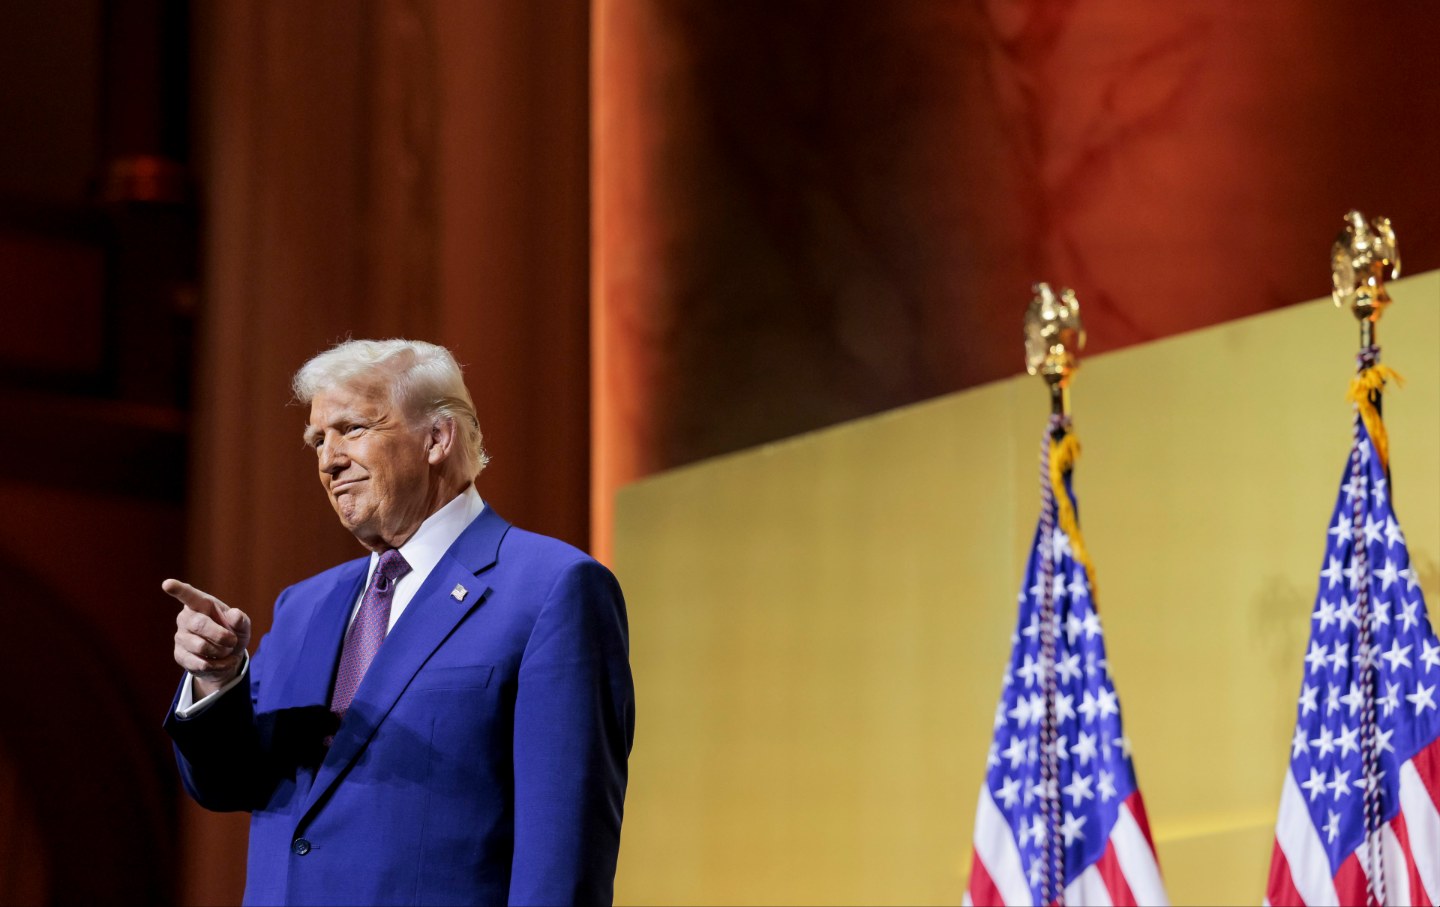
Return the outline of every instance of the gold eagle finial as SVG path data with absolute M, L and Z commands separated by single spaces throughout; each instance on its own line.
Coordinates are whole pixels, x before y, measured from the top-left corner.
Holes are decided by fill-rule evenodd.
M 1399 278 L 1401 271 L 1401 263 L 1395 235 L 1390 220 L 1380 216 L 1369 222 L 1360 211 L 1352 210 L 1345 217 L 1345 225 L 1332 246 L 1332 295 L 1337 307 L 1350 306 L 1358 320 L 1376 322 L 1391 299 L 1385 285 L 1385 280 Z
M 1085 345 L 1085 334 L 1080 315 L 1080 306 L 1073 290 L 1063 287 L 1057 295 L 1047 283 L 1041 282 L 1033 286 L 1034 296 L 1028 308 L 1025 319 L 1025 344 L 1027 372 L 1032 375 L 1042 375 L 1048 383 L 1065 385 L 1079 365 L 1079 353 Z
M 1079 354 L 1085 343 L 1085 333 L 1080 315 L 1080 306 L 1073 290 L 1063 287 L 1057 295 L 1045 281 L 1033 285 L 1034 295 L 1026 313 L 1024 333 L 1025 337 L 1026 367 L 1029 374 L 1042 376 L 1050 389 L 1053 416 L 1068 416 L 1068 388 L 1070 377 L 1079 368 Z

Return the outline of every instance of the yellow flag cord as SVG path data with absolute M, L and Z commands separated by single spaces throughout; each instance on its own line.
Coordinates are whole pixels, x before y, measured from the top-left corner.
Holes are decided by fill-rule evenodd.
M 1098 599 L 1096 574 L 1085 547 L 1072 501 L 1064 482 L 1064 477 L 1071 472 L 1080 453 L 1079 441 L 1072 432 L 1066 432 L 1059 440 L 1052 438 L 1050 444 L 1049 469 L 1052 492 L 1057 505 L 1059 525 L 1070 539 L 1072 552 L 1075 559 L 1084 565 L 1088 576 L 1092 603 Z
M 1383 469 L 1388 470 L 1388 436 L 1377 405 L 1379 396 L 1388 380 L 1393 380 L 1399 386 L 1403 386 L 1403 379 L 1397 372 L 1385 365 L 1377 363 L 1364 368 L 1352 379 L 1347 396 L 1355 405 L 1362 419 Z

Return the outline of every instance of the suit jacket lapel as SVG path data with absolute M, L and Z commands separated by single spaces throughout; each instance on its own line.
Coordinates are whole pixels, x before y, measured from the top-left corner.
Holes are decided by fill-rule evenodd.
M 482 602 L 490 587 L 476 578 L 476 574 L 494 564 L 501 539 L 510 526 L 487 506 L 461 535 L 434 568 L 385 639 L 365 675 L 311 787 L 300 817 L 303 821 L 373 737 L 376 730 L 418 670 L 464 618 Z M 459 586 L 464 590 L 458 599 L 452 593 Z
M 368 558 L 362 558 L 344 565 L 337 571 L 334 585 L 320 600 L 311 616 L 297 662 L 277 680 L 278 694 L 274 701 L 281 708 L 291 708 L 315 706 L 329 707 L 332 685 L 351 612 L 360 594 L 368 569 Z

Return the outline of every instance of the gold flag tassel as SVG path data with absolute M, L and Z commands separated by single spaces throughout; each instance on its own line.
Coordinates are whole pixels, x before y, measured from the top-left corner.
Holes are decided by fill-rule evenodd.
M 1363 367 L 1351 381 L 1347 397 L 1356 406 L 1383 469 L 1388 472 L 1388 436 L 1377 405 L 1386 382 L 1393 380 L 1397 386 L 1403 386 L 1404 381 L 1401 375 L 1386 365 L 1377 362 Z
M 1052 492 L 1057 505 L 1059 525 L 1070 539 L 1073 557 L 1085 567 L 1088 576 L 1092 602 L 1099 600 L 1095 569 L 1090 559 L 1082 537 L 1072 499 L 1065 485 L 1065 477 L 1073 472 L 1074 466 L 1080 455 L 1080 444 L 1072 431 L 1066 431 L 1057 438 L 1053 434 L 1050 442 L 1049 467 Z

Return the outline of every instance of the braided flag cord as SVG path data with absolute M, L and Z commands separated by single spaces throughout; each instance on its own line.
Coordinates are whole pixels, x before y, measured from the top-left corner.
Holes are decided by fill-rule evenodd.
M 1040 652 L 1038 662 L 1042 679 L 1042 702 L 1040 719 L 1041 787 L 1039 794 L 1049 848 L 1037 857 L 1042 903 L 1064 905 L 1063 883 L 1064 879 L 1063 848 L 1060 835 L 1053 832 L 1061 826 L 1061 801 L 1058 788 L 1059 770 L 1058 732 L 1055 709 L 1057 692 L 1056 673 L 1056 632 L 1054 583 L 1055 557 L 1039 558 L 1038 609 Z M 1040 464 L 1041 514 L 1039 519 L 1037 551 L 1053 551 L 1056 540 L 1056 506 L 1050 480 L 1050 464 L 1052 433 L 1061 428 L 1058 417 L 1052 417 L 1051 423 L 1041 441 Z
M 971 875 L 964 899 L 965 904 L 1132 904 L 1163 905 L 1168 903 L 1154 851 L 1110 672 L 1099 617 L 1092 600 L 1093 579 L 1076 552 L 1081 543 L 1062 528 L 1049 466 L 1055 449 L 1052 439 L 1068 431 L 1068 420 L 1055 416 L 1043 437 L 1041 460 L 1042 508 L 1026 570 L 1010 661 L 1005 674 L 977 810 Z M 1058 491 L 1075 505 L 1067 471 Z
M 1384 440 L 1377 444 L 1360 412 L 1356 415 L 1354 437 L 1327 536 L 1300 691 L 1289 763 L 1282 791 L 1266 900 L 1267 904 L 1440 904 L 1440 651 L 1393 505 Z M 1376 365 L 1378 351 L 1371 347 L 1360 356 L 1361 376 Z M 1384 434 L 1374 408 L 1368 420 Z

